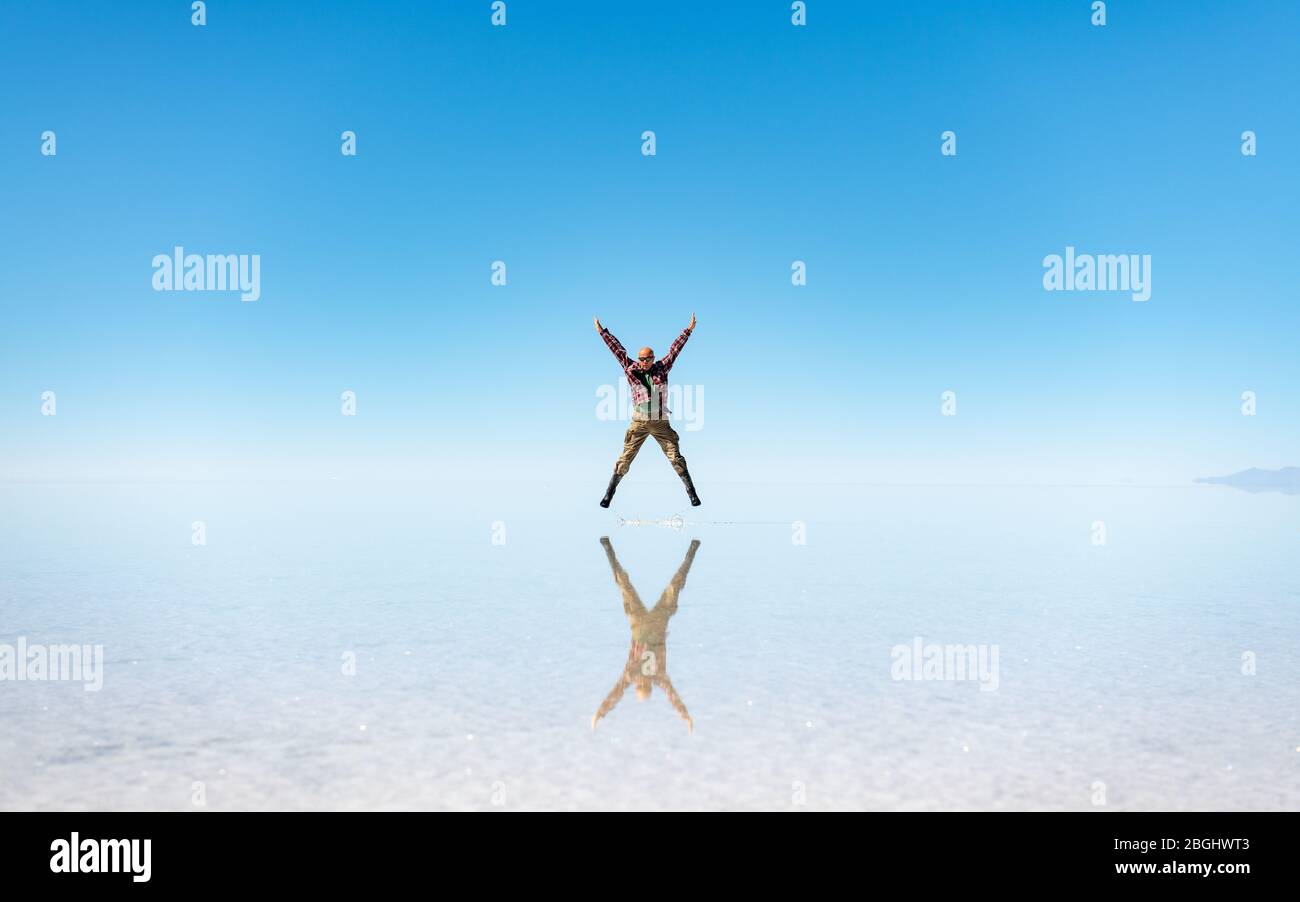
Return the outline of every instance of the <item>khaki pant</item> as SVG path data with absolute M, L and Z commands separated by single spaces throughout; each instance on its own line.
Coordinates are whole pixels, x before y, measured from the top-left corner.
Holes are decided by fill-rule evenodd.
M 634 419 L 626 432 L 623 450 L 615 465 L 615 473 L 620 476 L 626 475 L 646 438 L 653 436 L 660 446 L 673 468 L 680 475 L 687 473 L 686 462 L 678 450 L 679 436 L 667 419 Z

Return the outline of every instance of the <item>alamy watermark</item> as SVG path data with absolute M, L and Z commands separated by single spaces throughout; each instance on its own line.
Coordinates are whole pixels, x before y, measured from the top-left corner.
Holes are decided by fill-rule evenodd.
M 105 839 L 81 838 L 79 833 L 72 832 L 69 839 L 57 839 L 51 843 L 50 871 L 54 873 L 122 873 L 132 875 L 133 882 L 140 883 L 150 882 L 151 876 L 151 839 Z
M 260 299 L 260 254 L 205 255 L 185 254 L 183 246 L 175 246 L 171 255 L 161 254 L 155 256 L 152 261 L 153 270 L 152 286 L 155 291 L 241 291 L 240 300 L 250 302 Z
M 1145 302 L 1151 297 L 1151 254 L 1107 255 L 1076 254 L 1074 246 L 1066 246 L 1064 255 L 1050 254 L 1043 258 L 1044 271 L 1042 282 L 1046 291 L 1129 291 L 1133 302 Z
M 896 681 L 978 681 L 980 691 L 995 691 L 999 684 L 999 649 L 997 645 L 950 644 L 926 643 L 918 636 L 909 644 L 895 645 L 891 650 L 891 678 Z
M 85 692 L 98 691 L 103 688 L 103 663 L 104 653 L 102 645 L 55 645 L 29 644 L 25 636 L 20 636 L 14 645 L 0 643 L 0 681 L 32 682 L 53 681 L 82 682 Z
M 656 385 L 646 401 L 638 403 L 633 398 L 631 389 L 627 381 L 616 384 L 603 384 L 596 389 L 597 402 L 595 410 L 597 419 L 603 421 L 626 421 L 635 418 L 665 419 L 684 423 L 684 429 L 689 432 L 699 431 L 704 425 L 703 385 L 692 385 L 670 384 L 664 392 Z

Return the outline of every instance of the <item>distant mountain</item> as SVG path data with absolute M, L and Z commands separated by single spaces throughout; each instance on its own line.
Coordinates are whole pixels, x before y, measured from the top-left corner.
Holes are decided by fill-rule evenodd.
M 1300 467 L 1285 467 L 1277 470 L 1269 470 L 1253 468 L 1225 476 L 1202 478 L 1195 480 L 1199 483 L 1226 485 L 1250 492 L 1279 492 L 1289 494 L 1300 494 Z

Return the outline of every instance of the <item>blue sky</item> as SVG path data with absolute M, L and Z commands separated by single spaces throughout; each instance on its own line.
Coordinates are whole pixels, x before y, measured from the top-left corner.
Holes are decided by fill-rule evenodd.
M 489 3 L 209 3 L 207 26 L 192 27 L 187 3 L 5 5 L 0 12 L 0 239 L 6 252 L 0 276 L 0 479 L 412 477 L 605 480 L 621 443 L 622 425 L 595 419 L 596 390 L 620 374 L 590 325 L 596 313 L 627 344 L 664 350 L 695 312 L 701 322 L 672 376 L 704 390 L 704 428 L 679 432 L 698 481 L 1183 481 L 1199 475 L 1300 463 L 1300 375 L 1294 238 L 1300 233 L 1295 3 L 1109 2 L 1106 27 L 1091 26 L 1088 2 L 875 4 L 810 0 L 807 27 L 791 26 L 788 2 L 627 4 L 513 1 L 506 28 L 491 27 Z M 179 244 L 191 252 L 260 254 L 262 299 L 242 304 L 234 294 L 153 292 L 151 259 Z M 1070 245 L 1082 252 L 1152 255 L 1152 300 L 1135 304 L 1124 294 L 1043 291 L 1041 259 Z M 666 462 L 648 447 L 633 476 L 671 480 Z M 358 392 L 358 416 L 339 415 L 342 391 Z M 489 285 L 491 262 L 506 261 L 509 285 Z M 808 262 L 808 286 L 789 284 L 794 259 Z M 1257 392 L 1258 416 L 1240 416 L 1243 390 Z M 940 155 L 940 132 L 957 132 L 957 156 Z M 943 391 L 957 392 L 958 416 L 939 415 Z M 358 156 L 339 153 L 344 129 L 357 132 Z M 39 154 L 44 130 L 57 132 L 58 156 Z M 1257 132 L 1259 155 L 1242 156 L 1240 134 Z M 657 156 L 640 155 L 644 129 L 657 132 Z M 45 390 L 57 392 L 58 416 L 40 416 Z

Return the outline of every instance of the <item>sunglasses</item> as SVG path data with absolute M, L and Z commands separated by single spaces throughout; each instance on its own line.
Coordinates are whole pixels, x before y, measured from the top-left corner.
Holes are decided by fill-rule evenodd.
M 648 361 L 654 359 L 654 355 L 647 356 L 638 356 L 638 361 Z

